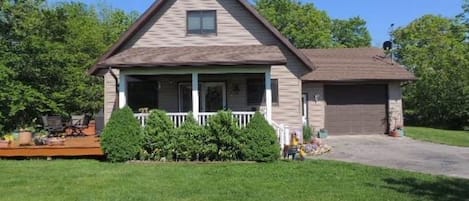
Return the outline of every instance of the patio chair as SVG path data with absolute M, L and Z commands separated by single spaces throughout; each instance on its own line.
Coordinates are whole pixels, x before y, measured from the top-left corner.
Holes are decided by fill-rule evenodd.
M 71 135 L 74 136 L 86 136 L 84 132 L 83 133 L 84 129 L 88 128 L 89 124 L 91 120 L 91 116 L 89 115 L 74 115 L 71 120 L 71 124 L 70 129 L 71 127 L 72 131 Z
M 42 116 L 42 121 L 44 125 L 43 127 L 47 132 L 48 130 L 49 136 L 57 137 L 60 134 L 65 133 L 66 126 L 64 124 L 61 116 Z

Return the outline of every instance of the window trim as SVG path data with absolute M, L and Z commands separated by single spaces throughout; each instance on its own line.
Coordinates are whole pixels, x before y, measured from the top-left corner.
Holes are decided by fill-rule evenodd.
M 218 22 L 217 15 L 217 10 L 187 10 L 186 13 L 186 36 L 216 36 L 218 33 L 218 29 L 217 20 Z M 200 17 L 200 33 L 189 33 L 189 13 L 191 13 L 192 12 L 198 12 L 201 14 Z M 203 13 L 206 12 L 214 12 L 214 18 L 215 22 L 214 23 L 214 32 L 206 33 L 203 32 Z

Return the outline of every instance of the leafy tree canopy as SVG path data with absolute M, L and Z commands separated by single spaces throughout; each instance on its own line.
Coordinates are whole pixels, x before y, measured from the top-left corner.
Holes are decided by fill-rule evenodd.
M 440 126 L 452 128 L 461 128 L 468 125 L 469 113 L 469 58 L 467 53 L 469 52 L 469 41 L 466 39 L 469 34 L 468 27 L 458 20 L 431 15 L 426 15 L 414 21 L 406 27 L 401 27 L 394 32 L 395 40 L 397 47 L 396 54 L 400 62 L 408 67 L 420 79 L 416 82 L 405 87 L 405 103 L 409 115 L 420 124 L 432 126 Z
M 267 19 L 284 35 L 293 42 L 294 45 L 299 48 L 319 48 L 342 47 L 359 47 L 370 46 L 371 42 L 371 38 L 366 26 L 366 21 L 357 16 L 346 20 L 332 20 L 325 11 L 318 10 L 312 3 L 307 3 L 303 4 L 297 0 L 256 0 L 256 6 L 259 12 Z
M 33 100 L 38 104 L 27 104 L 11 100 L 7 103 L 0 105 L 1 116 L 9 116 L 8 122 L 0 120 L 0 124 L 6 125 L 7 129 L 14 129 L 21 124 L 17 116 L 21 116 L 26 123 L 44 113 L 66 114 L 73 113 L 96 112 L 102 107 L 102 80 L 96 77 L 88 76 L 85 72 L 107 48 L 115 42 L 119 36 L 138 16 L 134 13 L 127 13 L 121 10 L 112 9 L 107 6 L 95 7 L 81 3 L 69 2 L 58 3 L 49 7 L 44 0 L 18 0 L 16 1 L 0 1 L 0 62 L 10 73 L 7 82 L 15 83 L 16 93 L 23 92 L 19 101 Z

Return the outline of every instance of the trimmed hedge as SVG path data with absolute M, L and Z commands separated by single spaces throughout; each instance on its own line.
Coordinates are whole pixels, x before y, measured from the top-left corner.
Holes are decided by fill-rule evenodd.
M 204 161 L 208 160 L 214 161 L 246 160 L 251 161 L 266 162 L 273 161 L 278 159 L 280 150 L 277 141 L 275 131 L 268 123 L 263 116 L 258 111 L 245 129 L 240 129 L 231 111 L 220 111 L 215 115 L 209 118 L 207 127 L 201 127 L 191 113 L 190 113 L 183 125 L 179 128 L 175 128 L 169 116 L 163 110 L 152 110 L 148 119 L 145 129 L 141 129 L 140 125 L 134 117 L 133 113 L 129 107 L 114 112 L 102 135 L 101 143 L 104 151 L 111 162 L 122 162 L 135 159 L 138 154 L 141 160 L 159 160 L 163 158 L 167 160 Z
M 210 117 L 207 127 L 208 134 L 207 137 L 207 146 L 214 148 L 209 149 L 207 155 L 210 160 L 222 161 L 233 160 L 239 160 L 242 158 L 240 149 L 241 145 L 240 141 L 241 137 L 241 131 L 232 115 L 232 111 L 220 111 L 214 116 Z
M 101 137 L 101 145 L 103 150 L 106 155 L 107 159 L 112 162 L 123 162 L 134 159 L 139 152 L 142 145 L 143 135 L 142 130 L 139 124 L 132 111 L 128 106 L 124 108 L 113 112 L 111 117 L 104 130 Z
M 150 155 L 150 159 L 158 160 L 164 157 L 167 159 L 172 159 L 173 152 L 175 140 L 174 133 L 174 126 L 171 120 L 165 111 L 159 110 L 152 110 L 148 119 L 146 126 L 144 130 L 144 140 L 143 149 Z
M 193 116 L 193 114 L 189 113 L 183 125 L 175 130 L 175 135 L 174 135 L 176 139 L 174 152 L 175 152 L 175 161 L 183 160 L 192 161 L 197 161 L 204 160 L 209 151 L 215 147 L 211 146 L 211 147 L 206 145 L 207 133 L 204 127 L 200 126 Z
M 276 134 L 274 128 L 269 124 L 261 113 L 256 112 L 254 116 L 250 122 L 247 126 L 243 131 L 243 143 L 244 145 L 242 149 L 243 158 L 244 160 L 262 162 L 268 162 L 277 160 L 280 156 L 280 148 L 278 143 Z

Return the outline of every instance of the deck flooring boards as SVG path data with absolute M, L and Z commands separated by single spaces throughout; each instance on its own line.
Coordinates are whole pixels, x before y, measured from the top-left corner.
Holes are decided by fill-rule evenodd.
M 9 147 L 5 148 L 0 148 L 0 158 L 11 157 L 36 157 L 71 156 L 100 156 L 104 155 L 101 148 L 99 138 L 95 136 L 87 136 L 83 137 L 67 137 L 64 145 L 60 145 L 52 146 L 48 145 L 38 146 L 34 145 L 28 146 L 20 146 L 16 143 L 12 143 Z

